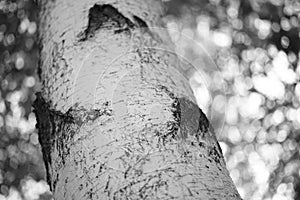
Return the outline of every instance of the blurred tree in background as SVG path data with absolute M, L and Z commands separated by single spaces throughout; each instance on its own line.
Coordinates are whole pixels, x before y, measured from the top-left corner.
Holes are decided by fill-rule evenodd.
M 300 38 L 300 3 L 296 0 L 170 0 L 165 2 L 168 15 L 164 19 L 174 42 L 177 53 L 189 61 L 198 70 L 190 72 L 191 82 L 199 104 L 210 117 L 218 135 L 232 177 L 242 197 L 246 200 L 250 199 L 257 200 L 262 199 L 279 200 L 300 199 L 300 161 L 299 157 L 300 123 L 300 64 L 299 60 Z M 37 85 L 36 72 L 38 61 L 37 20 L 37 5 L 31 0 L 0 0 L 0 192 L 0 199 L 50 199 L 47 185 L 44 180 L 45 174 L 37 133 L 35 129 L 35 117 L 31 108 L 34 90 Z

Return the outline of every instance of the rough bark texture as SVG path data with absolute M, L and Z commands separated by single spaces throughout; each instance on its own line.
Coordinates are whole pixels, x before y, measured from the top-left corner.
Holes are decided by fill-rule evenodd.
M 163 11 L 161 3 L 155 0 L 140 1 L 136 0 L 50 0 L 40 1 L 41 11 L 40 32 L 41 58 L 39 74 L 43 87 L 42 91 L 38 93 L 34 106 L 37 117 L 37 126 L 47 172 L 47 179 L 55 198 L 59 200 L 112 199 L 241 199 L 227 171 L 221 150 L 207 119 L 196 104 L 187 80 L 180 71 L 180 62 L 172 52 L 167 33 L 154 27 L 159 27 Z

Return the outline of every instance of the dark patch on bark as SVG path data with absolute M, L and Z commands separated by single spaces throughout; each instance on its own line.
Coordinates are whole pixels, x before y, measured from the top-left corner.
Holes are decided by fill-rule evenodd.
M 88 25 L 82 36 L 78 36 L 80 37 L 80 41 L 84 41 L 94 36 L 95 32 L 101 28 L 114 29 L 115 29 L 115 33 L 119 33 L 124 31 L 128 31 L 129 29 L 134 27 L 134 24 L 129 19 L 124 16 L 115 8 L 111 5 L 105 4 L 106 5 L 101 5 L 95 4 L 89 11 L 88 21 Z
M 196 104 L 189 100 L 185 98 L 179 98 L 181 113 L 181 121 L 180 128 L 183 139 L 187 138 L 189 134 L 193 134 L 200 148 L 207 149 L 208 156 L 212 159 L 218 164 L 221 164 L 221 160 L 223 159 L 222 155 L 222 151 L 211 127 L 209 121 L 206 116 L 202 111 Z
M 51 157 L 51 153 L 53 149 L 55 141 L 57 142 L 57 146 L 63 150 L 61 153 L 65 154 L 63 144 L 64 138 L 56 138 L 56 134 L 61 132 L 62 130 L 66 128 L 68 124 L 73 124 L 73 119 L 70 115 L 66 114 L 62 114 L 61 112 L 55 111 L 50 109 L 50 103 L 45 101 L 40 93 L 36 93 L 36 99 L 33 105 L 37 121 L 36 127 L 38 130 L 39 137 L 39 141 L 42 147 L 43 158 L 45 163 L 47 179 L 49 185 L 51 190 L 54 189 L 53 185 L 51 184 L 50 167 L 52 163 Z M 64 155 L 60 155 L 64 163 Z
M 51 102 L 46 102 L 41 93 L 36 93 L 36 99 L 33 105 L 35 114 L 37 119 L 36 127 L 38 130 L 39 137 L 39 141 L 42 147 L 42 151 L 46 169 L 47 181 L 52 191 L 54 190 L 58 177 L 51 181 L 50 166 L 54 163 L 51 159 L 51 154 L 55 145 L 57 148 L 58 156 L 60 160 L 59 163 L 55 163 L 59 166 L 65 165 L 66 159 L 70 153 L 70 142 L 80 127 L 84 124 L 94 120 L 103 115 L 111 116 L 111 110 L 107 109 L 101 110 L 92 110 L 88 111 L 83 109 L 70 109 L 65 113 L 51 109 Z
M 133 17 L 135 22 L 137 23 L 134 23 L 138 26 L 136 27 L 148 29 L 148 26 L 146 22 L 137 16 L 134 15 Z
M 201 148 L 206 149 L 208 157 L 210 162 L 214 161 L 219 165 L 223 159 L 222 151 L 212 128 L 206 116 L 198 106 L 193 102 L 185 98 L 177 98 L 174 93 L 170 91 L 167 87 L 163 86 L 159 86 L 161 90 L 168 94 L 169 97 L 173 100 L 172 107 L 173 116 L 173 120 L 168 122 L 168 132 L 163 135 L 161 134 L 159 135 L 164 142 L 171 138 L 177 140 L 185 140 L 189 137 L 194 137 L 197 141 L 192 141 L 191 145 L 197 145 Z
M 177 98 L 173 92 L 172 92 L 165 86 L 160 85 L 159 88 L 167 94 L 173 101 L 172 106 L 171 104 L 174 120 L 169 122 L 168 123 L 168 134 L 164 137 L 170 136 L 174 139 L 186 139 L 188 136 L 188 134 L 192 134 L 200 141 L 206 137 L 209 137 L 208 133 L 210 126 L 209 122 L 207 118 L 200 108 L 196 104 L 189 100 L 185 98 Z M 180 128 L 180 136 L 178 133 Z
M 139 17 L 134 15 L 133 18 L 134 22 L 133 22 L 121 13 L 114 7 L 112 5 L 106 4 L 102 5 L 96 4 L 89 10 L 88 23 L 87 28 L 86 28 L 83 33 L 78 34 L 79 40 L 80 41 L 85 41 L 90 38 L 91 38 L 95 35 L 96 31 L 102 28 L 105 28 L 110 30 L 114 30 L 115 35 L 116 34 L 128 31 L 131 29 L 137 28 L 141 28 L 145 31 L 150 32 L 147 23 Z
M 159 38 L 156 35 L 151 32 L 146 22 L 142 19 L 137 16 L 136 17 L 134 14 L 133 19 L 135 23 L 135 27 L 139 28 L 141 30 L 142 34 L 146 34 L 145 33 L 149 34 L 152 38 L 157 38 L 155 37 Z M 152 62 L 156 61 L 154 60 L 156 59 L 152 59 Z
M 200 114 L 199 119 L 198 130 L 196 131 L 207 132 L 209 130 L 209 126 L 210 126 L 209 122 L 206 116 L 199 107 L 198 109 Z
M 199 107 L 191 101 L 185 98 L 179 98 L 180 107 L 181 111 L 181 122 L 180 127 L 182 138 L 185 139 L 188 137 L 188 134 L 196 135 L 198 130 L 200 117 Z
M 36 93 L 36 99 L 33 105 L 34 109 L 34 114 L 35 112 L 37 122 L 36 127 L 38 129 L 39 139 L 40 145 L 41 143 L 43 157 L 46 169 L 46 178 L 51 190 L 52 190 L 51 185 L 51 179 L 49 166 L 51 165 L 51 156 L 50 154 L 52 146 L 53 140 L 52 142 L 53 137 L 53 133 L 54 133 L 52 125 L 51 120 L 50 121 L 51 115 L 49 109 L 49 105 L 45 102 L 40 93 Z

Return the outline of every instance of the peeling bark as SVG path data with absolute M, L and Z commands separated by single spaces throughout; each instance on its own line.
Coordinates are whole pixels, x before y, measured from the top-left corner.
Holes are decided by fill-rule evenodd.
M 228 173 L 220 147 L 205 115 L 197 106 L 187 80 L 181 71 L 180 65 L 184 64 L 172 52 L 172 47 L 165 31 L 154 27 L 160 27 L 163 10 L 160 1 L 154 0 L 145 1 L 133 0 L 84 0 L 57 0 L 53 1 L 40 1 L 41 13 L 40 30 L 41 56 L 39 73 L 43 87 L 42 91 L 38 93 L 34 106 L 37 119 L 37 126 L 47 172 L 47 179 L 56 200 L 81 199 L 241 199 Z

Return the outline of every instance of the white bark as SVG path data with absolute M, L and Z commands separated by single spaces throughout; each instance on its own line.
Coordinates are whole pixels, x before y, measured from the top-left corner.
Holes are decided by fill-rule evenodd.
M 113 199 L 240 199 L 235 187 L 226 168 L 221 150 L 205 116 L 197 106 L 187 80 L 180 70 L 180 62 L 173 53 L 166 33 L 162 29 L 152 28 L 161 26 L 160 20 L 163 13 L 162 5 L 159 1 L 119 0 L 55 0 L 40 2 L 41 8 L 40 34 L 41 54 L 40 76 L 44 89 L 38 94 L 35 104 L 39 132 L 47 173 L 47 178 L 56 200 Z

